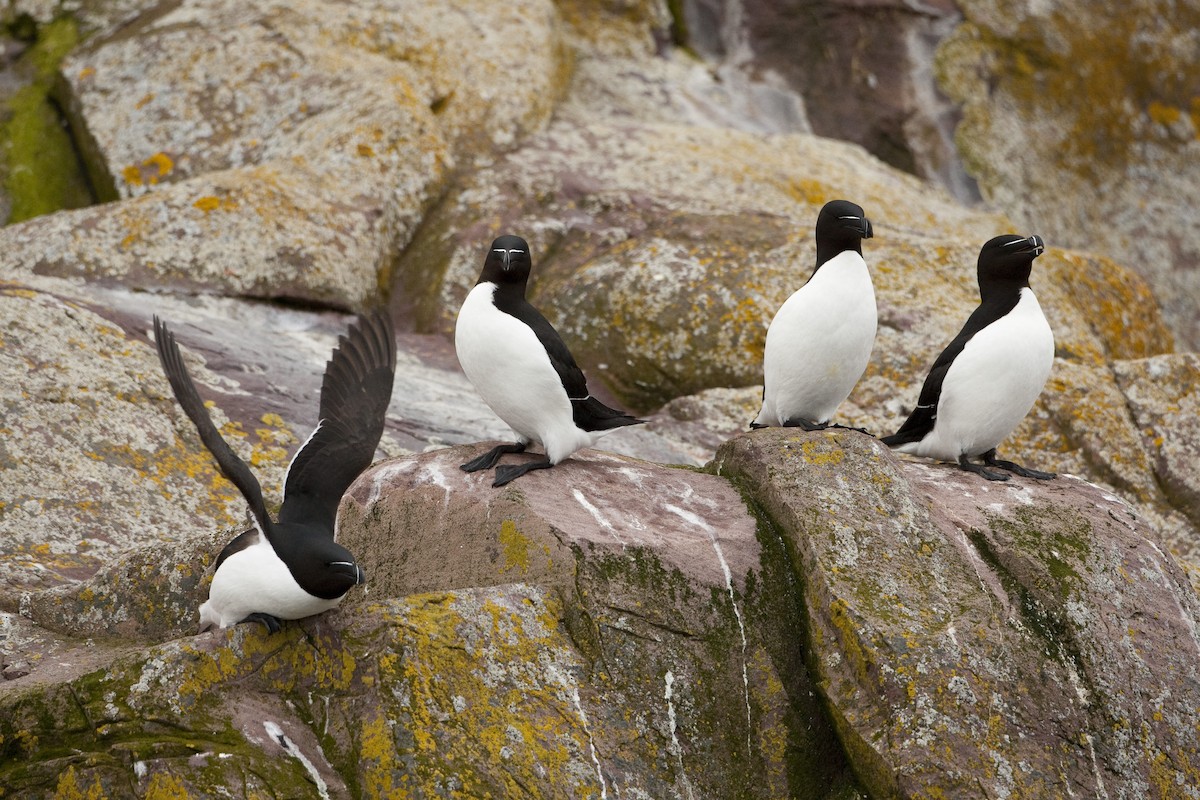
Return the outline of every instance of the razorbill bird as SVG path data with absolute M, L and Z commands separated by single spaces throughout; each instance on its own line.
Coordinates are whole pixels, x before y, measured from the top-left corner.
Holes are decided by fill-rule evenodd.
M 1035 403 L 1050 373 L 1054 352 L 1053 334 L 1029 283 L 1033 260 L 1045 250 L 1041 236 L 1002 235 L 989 240 L 980 251 L 977 270 L 981 302 L 959 333 L 936 359 L 922 387 L 917 406 L 898 432 L 881 440 L 900 452 L 957 462 L 963 470 L 977 473 L 989 480 L 1007 480 L 1009 476 L 988 467 L 1007 470 L 1025 477 L 1050 480 L 1055 474 L 1031 469 L 995 458 L 997 445 L 1016 428 Z M 983 466 L 967 460 L 982 456 Z
M 493 486 L 501 486 L 532 470 L 548 468 L 615 429 L 644 422 L 609 407 L 589 395 L 585 377 L 556 330 L 524 297 L 532 265 L 528 243 L 520 237 L 508 235 L 497 238 L 490 247 L 477 283 L 465 299 L 456 322 L 455 347 L 462 369 L 487 405 L 518 435 L 516 443 L 500 445 L 460 467 L 469 473 L 494 466 L 502 454 L 523 452 L 531 441 L 541 445 L 546 453 L 544 459 L 497 467 Z
M 208 600 L 199 607 L 200 632 L 243 622 L 261 622 L 272 632 L 280 630 L 281 620 L 303 618 L 334 608 L 350 588 L 366 579 L 350 552 L 334 541 L 338 501 L 357 475 L 370 465 L 380 439 L 394 379 L 396 355 L 392 323 L 385 312 L 360 317 L 334 349 L 322 381 L 318 425 L 291 460 L 286 476 L 283 499 L 277 523 L 268 514 L 259 483 L 245 462 L 236 455 L 214 426 L 186 369 L 174 336 L 160 319 L 154 316 L 154 333 L 160 361 L 176 397 L 225 476 L 240 490 L 254 516 L 255 526 L 233 539 L 218 555 Z
M 764 355 L 764 383 L 762 408 L 750 427 L 797 426 L 812 431 L 826 428 L 836 409 L 849 395 L 868 365 L 876 332 L 877 314 L 872 281 L 861 252 L 861 240 L 872 236 L 872 226 L 860 206 L 844 200 L 827 202 L 820 212 L 815 228 L 817 251 L 815 267 L 807 282 L 783 303 L 768 327 Z

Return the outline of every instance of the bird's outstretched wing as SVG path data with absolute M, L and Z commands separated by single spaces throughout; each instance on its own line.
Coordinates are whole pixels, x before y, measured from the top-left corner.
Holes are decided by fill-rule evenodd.
M 269 532 L 272 524 L 266 509 L 260 485 L 247 464 L 233 451 L 214 425 L 183 362 L 182 356 L 173 334 L 164 322 L 155 315 L 153 319 L 156 346 L 162 366 L 179 404 L 195 426 L 202 441 L 215 459 L 220 470 L 238 489 L 249 505 L 252 513 L 264 532 Z
M 359 317 L 346 335 L 341 336 L 326 368 L 322 385 L 318 426 L 293 458 L 286 477 L 280 522 L 302 522 L 326 524 L 332 537 L 338 503 L 349 485 L 372 461 L 383 431 L 386 412 L 391 398 L 396 362 L 396 350 L 392 322 L 385 311 Z

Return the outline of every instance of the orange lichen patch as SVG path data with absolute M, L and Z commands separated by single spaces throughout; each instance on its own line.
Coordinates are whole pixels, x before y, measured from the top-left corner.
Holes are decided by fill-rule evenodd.
M 96 74 L 95 68 L 90 66 L 82 69 L 77 73 L 77 79 L 81 81 L 91 77 Z
M 138 164 L 133 164 L 126 167 L 122 170 L 122 176 L 126 183 L 137 186 L 148 185 L 154 185 L 173 171 L 175 165 L 173 159 L 167 154 L 161 151 Z
M 148 93 L 138 100 L 139 101 L 135 104 L 135 108 L 140 109 L 149 104 L 154 99 L 155 95 L 154 93 Z
M 1133 359 L 1173 352 L 1172 337 L 1157 310 L 1157 303 L 1144 279 L 1107 258 L 1052 248 L 1044 259 L 1044 268 L 1049 278 L 1060 285 L 1070 287 L 1068 299 L 1105 349 L 1105 355 L 1111 359 Z
M 208 195 L 199 198 L 193 204 L 194 207 L 202 211 L 206 214 L 219 209 L 228 211 L 238 208 L 238 203 L 234 200 L 227 197 L 221 198 L 214 196 Z
M 371 157 L 375 155 L 374 149 L 369 145 L 365 143 L 359 143 L 357 146 L 357 152 L 359 156 L 366 157 Z
M 1165 104 L 1155 100 L 1150 103 L 1147 109 L 1147 113 L 1152 120 L 1158 124 L 1165 126 L 1170 126 L 1181 119 L 1183 115 L 1182 110 L 1176 106 Z
M 811 205 L 820 206 L 829 201 L 830 193 L 826 185 L 816 180 L 810 179 L 797 179 L 788 183 L 788 194 L 798 200 Z
M 98 778 L 94 778 L 92 784 L 85 789 L 80 786 L 73 766 L 68 766 L 66 770 L 61 774 L 53 796 L 54 800 L 102 800 L 104 796 L 104 790 L 100 783 Z

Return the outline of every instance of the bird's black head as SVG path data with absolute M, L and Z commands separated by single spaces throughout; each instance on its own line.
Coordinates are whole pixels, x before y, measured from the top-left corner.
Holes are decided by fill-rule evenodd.
M 844 251 L 851 250 L 861 254 L 861 240 L 872 237 L 873 229 L 862 208 L 854 203 L 844 200 L 835 200 L 825 204 L 819 214 L 815 229 L 817 248 L 817 267 Z
M 527 242 L 518 236 L 506 235 L 494 240 L 489 250 L 478 283 L 491 282 L 499 285 L 510 284 L 519 284 L 524 286 L 528 280 L 532 267 L 531 255 Z
M 1035 234 L 1027 237 L 1008 234 L 995 237 L 984 244 L 978 257 L 977 274 L 981 297 L 986 299 L 991 292 L 1018 289 L 1028 286 L 1033 260 L 1044 252 L 1045 247 L 1043 239 Z
M 300 586 L 310 594 L 325 599 L 339 598 L 356 585 L 365 583 L 365 574 L 348 550 L 330 539 L 324 538 L 317 540 L 310 539 L 306 544 L 304 557 L 300 563 L 288 563 L 289 567 Z

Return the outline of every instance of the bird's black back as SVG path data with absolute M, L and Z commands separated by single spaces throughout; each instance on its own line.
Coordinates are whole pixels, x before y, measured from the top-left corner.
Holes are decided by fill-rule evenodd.
M 561 337 L 548 320 L 531 304 L 525 299 L 525 283 L 499 283 L 493 295 L 493 301 L 497 309 L 518 319 L 532 330 L 545 350 L 571 403 L 574 424 L 583 431 L 598 431 L 639 424 L 645 422 L 610 407 L 589 395 L 586 377 L 575 361 Z
M 967 343 L 980 331 L 1012 311 L 1019 300 L 1019 292 L 1008 296 L 997 296 L 980 304 L 970 316 L 961 330 L 935 360 L 923 384 L 917 406 L 896 433 L 882 438 L 884 444 L 891 446 L 920 441 L 933 429 L 944 380 L 954 360 L 962 351 Z
M 982 246 L 977 264 L 977 276 L 981 301 L 958 334 L 938 356 L 925 379 L 916 408 L 896 433 L 881 439 L 885 444 L 892 446 L 919 441 L 933 429 L 945 377 L 954 361 L 977 333 L 1010 313 L 1019 302 L 1022 289 L 1027 287 L 1033 260 L 1044 251 L 1044 243 L 1039 236 L 1024 237 L 1009 234 L 995 237 Z

